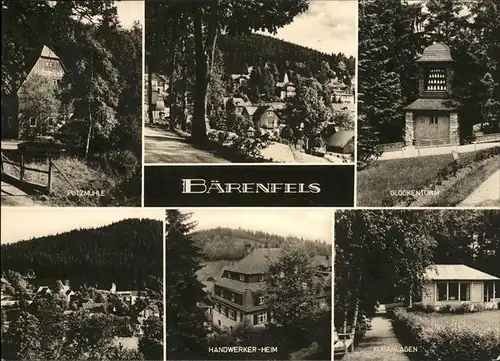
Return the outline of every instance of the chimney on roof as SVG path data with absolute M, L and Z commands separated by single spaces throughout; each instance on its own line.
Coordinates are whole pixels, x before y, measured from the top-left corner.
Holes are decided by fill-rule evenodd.
M 110 291 L 111 294 L 115 294 L 116 292 L 116 284 L 114 283 L 112 283 Z
M 252 249 L 251 248 L 251 244 L 247 243 L 246 245 L 245 243 L 246 253 L 247 254 L 249 254 L 250 253 Z

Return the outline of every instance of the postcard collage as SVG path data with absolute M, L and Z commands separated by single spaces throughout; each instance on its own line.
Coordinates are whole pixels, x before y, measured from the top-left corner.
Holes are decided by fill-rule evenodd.
M 1 207 L 1 360 L 306 360 L 383 361 L 500 361 L 500 3 L 496 0 L 176 0 L 12 1 L 2 1 Z

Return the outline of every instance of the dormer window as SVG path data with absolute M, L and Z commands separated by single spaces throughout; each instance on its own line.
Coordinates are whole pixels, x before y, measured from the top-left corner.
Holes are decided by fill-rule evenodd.
M 431 91 L 442 92 L 447 90 L 447 85 L 446 72 L 444 68 L 431 68 L 426 70 L 425 81 L 425 91 Z
M 242 274 L 239 275 L 239 280 L 243 282 L 245 282 L 245 276 Z

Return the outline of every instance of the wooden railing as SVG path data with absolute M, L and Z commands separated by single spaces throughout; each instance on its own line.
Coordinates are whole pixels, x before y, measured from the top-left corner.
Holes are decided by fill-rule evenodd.
M 2 151 L 2 165 L 1 163 L 2 176 L 6 181 L 7 183 L 11 183 L 15 186 L 23 190 L 27 188 L 30 191 L 34 190 L 41 193 L 48 194 L 50 193 L 52 181 L 52 168 L 54 165 L 50 156 L 46 155 L 42 156 L 48 160 L 48 164 L 47 169 L 34 168 L 26 165 L 25 162 L 26 158 L 24 152 L 19 152 L 20 160 L 17 162 L 12 160 L 5 156 Z M 40 184 L 29 182 L 26 176 L 26 171 L 30 171 L 47 175 L 47 184 Z M 9 174 L 6 170 L 4 164 L 11 165 L 16 171 L 17 175 Z
M 44 194 L 50 194 L 53 180 L 53 170 L 56 170 L 67 183 L 75 190 L 76 189 L 69 179 L 66 176 L 54 163 L 51 155 L 42 153 L 30 153 L 18 152 L 19 156 L 19 161 L 14 161 L 10 159 L 2 152 L 1 163 L 1 167 L 2 179 L 29 194 L 35 191 Z M 31 183 L 26 175 L 26 171 L 44 174 L 47 175 L 47 180 L 46 184 Z M 47 160 L 47 169 L 34 168 L 26 165 L 26 157 Z M 15 170 L 15 174 L 9 174 L 3 164 L 10 165 Z

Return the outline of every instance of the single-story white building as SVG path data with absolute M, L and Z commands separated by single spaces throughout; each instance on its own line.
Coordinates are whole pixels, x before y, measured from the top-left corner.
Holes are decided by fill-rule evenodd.
M 422 303 L 439 305 L 444 304 L 471 303 L 485 303 L 490 302 L 498 297 L 496 291 L 496 284 L 500 279 L 492 275 L 483 272 L 463 264 L 436 264 L 428 267 L 425 272 L 425 281 L 422 294 Z

